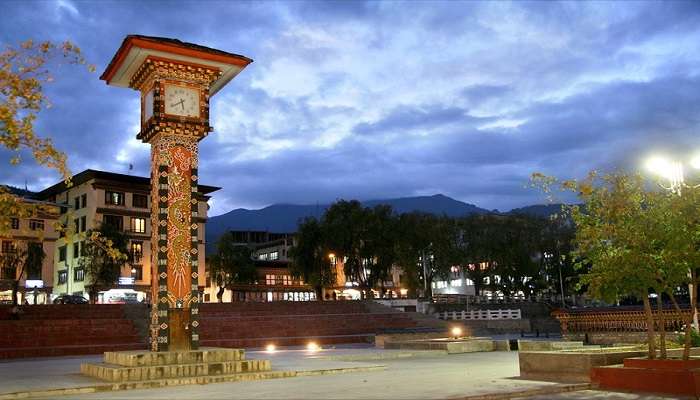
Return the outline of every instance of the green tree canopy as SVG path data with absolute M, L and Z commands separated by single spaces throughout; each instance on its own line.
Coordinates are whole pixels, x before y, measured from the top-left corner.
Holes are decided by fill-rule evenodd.
M 253 253 L 252 248 L 244 244 L 236 243 L 232 232 L 228 232 L 222 235 L 217 244 L 217 252 L 209 258 L 209 264 L 210 270 L 219 288 L 217 294 L 218 302 L 222 301 L 225 288 L 236 283 L 245 284 L 254 283 L 257 278 L 257 272 L 253 258 Z

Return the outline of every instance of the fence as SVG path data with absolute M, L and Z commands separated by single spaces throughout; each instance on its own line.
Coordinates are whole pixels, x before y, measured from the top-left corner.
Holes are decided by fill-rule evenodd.
M 465 304 L 469 305 L 474 304 L 500 304 L 523 303 L 550 303 L 557 304 L 561 303 L 561 296 L 557 295 L 527 296 L 518 296 L 506 297 L 502 295 L 482 296 L 455 294 L 437 294 L 432 297 L 433 303 L 442 304 Z
M 556 311 L 551 314 L 560 322 L 562 334 L 568 334 L 602 332 L 642 332 L 647 330 L 647 320 L 644 311 L 596 311 L 578 312 Z M 681 331 L 690 314 L 690 310 L 682 310 L 679 312 L 676 310 L 663 310 L 664 323 L 664 327 L 667 332 Z M 654 311 L 653 316 L 655 329 L 657 330 L 661 327 L 660 316 L 660 312 Z
M 507 310 L 482 310 L 460 311 L 446 311 L 437 314 L 438 318 L 445 320 L 502 320 L 506 319 L 510 320 L 522 318 L 521 310 L 517 309 Z

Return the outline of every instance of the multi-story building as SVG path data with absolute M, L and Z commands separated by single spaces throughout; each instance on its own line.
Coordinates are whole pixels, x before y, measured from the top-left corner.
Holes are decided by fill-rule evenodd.
M 80 261 L 88 231 L 99 228 L 103 224 L 108 224 L 124 232 L 128 238 L 130 258 L 122 270 L 118 284 L 112 289 L 100 292 L 98 296 L 98 302 L 123 302 L 144 301 L 150 292 L 151 278 L 151 222 L 150 178 L 94 170 L 88 169 L 74 176 L 69 187 L 62 181 L 38 193 L 37 198 L 63 205 L 61 212 L 60 221 L 66 229 L 67 234 L 61 236 L 56 242 L 55 256 L 53 258 L 53 296 L 66 293 L 87 296 L 90 279 Z M 209 194 L 220 189 L 212 186 L 198 185 L 198 193 L 194 195 L 199 202 L 198 216 L 192 219 L 199 225 L 199 272 L 198 285 L 203 289 L 205 281 L 205 250 L 204 235 L 207 216 Z
M 34 270 L 25 270 L 21 267 L 3 262 L 0 268 L 0 302 L 12 302 L 12 287 L 19 277 L 18 303 L 43 304 L 50 302 L 50 297 L 53 287 L 53 256 L 58 233 L 55 228 L 59 214 L 59 207 L 54 204 L 38 201 L 33 198 L 35 194 L 27 191 L 11 191 L 19 196 L 26 205 L 31 207 L 33 215 L 26 218 L 10 217 L 9 229 L 0 232 L 0 258 L 4 260 L 9 253 L 17 254 L 22 251 L 26 251 L 29 246 L 40 246 L 44 254 L 41 267 Z
M 235 283 L 227 286 L 222 298 L 222 302 L 259 301 L 305 301 L 314 300 L 316 296 L 312 288 L 301 280 L 293 277 L 289 269 L 289 263 L 288 252 L 293 244 L 293 235 L 288 233 L 274 233 L 262 231 L 229 231 L 235 244 L 251 247 L 253 260 L 256 266 L 257 278 L 255 282 L 247 284 Z M 204 293 L 204 300 L 208 302 L 218 302 L 217 293 L 219 289 L 216 280 L 211 271 L 207 271 L 206 285 Z
M 289 233 L 273 233 L 262 231 L 230 231 L 226 234 L 231 235 L 235 244 L 249 246 L 252 250 L 254 261 L 256 265 L 258 279 L 252 284 L 232 284 L 227 286 L 222 298 L 222 302 L 239 301 L 304 301 L 313 300 L 317 297 L 314 289 L 301 280 L 294 277 L 289 268 L 289 251 L 294 244 L 294 235 Z M 334 275 L 335 284 L 322 289 L 323 300 L 358 299 L 362 296 L 357 283 L 345 278 L 343 260 L 336 257 L 332 252 L 327 255 Z M 392 298 L 407 297 L 408 290 L 401 287 L 402 277 L 402 269 L 397 266 L 391 269 L 389 279 L 381 284 L 381 288 L 371 289 L 371 296 L 378 298 Z M 211 271 L 207 271 L 207 279 L 204 297 L 206 301 L 216 302 L 218 289 L 215 278 L 211 275 Z

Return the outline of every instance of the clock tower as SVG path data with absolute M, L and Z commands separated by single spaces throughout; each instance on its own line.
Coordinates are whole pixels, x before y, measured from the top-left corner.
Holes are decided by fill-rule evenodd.
M 205 239 L 198 234 L 198 142 L 212 131 L 209 119 L 209 99 L 253 61 L 247 57 L 173 39 L 135 35 L 128 35 L 100 78 L 110 85 L 130 88 L 141 92 L 141 129 L 136 138 L 151 145 L 151 242 L 152 249 L 151 276 L 151 347 L 153 351 L 195 350 L 199 347 L 198 322 L 198 305 L 201 298 L 197 282 L 204 273 L 204 266 L 199 263 L 198 242 Z

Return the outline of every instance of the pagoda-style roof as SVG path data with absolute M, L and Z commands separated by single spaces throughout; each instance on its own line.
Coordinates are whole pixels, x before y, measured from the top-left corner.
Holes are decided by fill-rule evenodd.
M 121 87 L 128 87 L 131 78 L 148 56 L 165 58 L 177 61 L 204 66 L 221 71 L 221 77 L 210 85 L 210 95 L 214 94 L 233 78 L 253 60 L 244 56 L 170 38 L 157 37 L 140 35 L 129 35 L 125 38 L 117 52 L 100 78 L 110 85 Z

